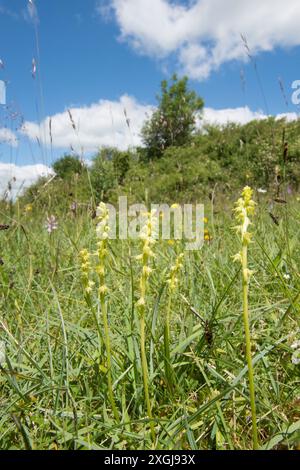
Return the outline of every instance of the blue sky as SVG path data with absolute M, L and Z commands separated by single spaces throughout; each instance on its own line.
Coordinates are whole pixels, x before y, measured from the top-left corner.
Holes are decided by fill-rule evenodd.
M 180 75 L 187 73 L 191 78 L 191 86 L 204 98 L 208 119 L 223 122 L 226 118 L 242 122 L 263 114 L 297 113 L 298 109 L 291 103 L 291 83 L 300 78 L 300 34 L 298 26 L 300 15 L 299 0 L 269 0 L 248 2 L 241 0 L 237 3 L 232 0 L 200 0 L 171 2 L 167 0 L 33 0 L 33 8 L 28 0 L 0 0 L 0 58 L 5 66 L 0 71 L 0 80 L 7 81 L 7 102 L 11 111 L 0 108 L 0 164 L 32 165 L 38 163 L 50 165 L 52 160 L 70 149 L 70 144 L 77 152 L 81 146 L 88 157 L 101 145 L 115 144 L 121 147 L 138 143 L 140 128 L 146 112 L 150 113 L 161 80 L 176 72 Z M 253 63 L 248 60 L 240 35 L 245 34 L 258 71 L 267 105 L 263 98 Z M 81 135 L 73 135 L 66 111 L 70 107 Z M 11 119 L 11 112 L 17 112 L 25 120 L 25 131 L 18 130 L 19 118 Z M 53 148 L 50 152 L 48 130 L 50 116 L 53 124 Z M 278 82 L 280 76 L 283 82 L 289 105 L 285 104 Z M 125 109 L 130 115 L 132 130 L 128 132 L 123 114 Z M 37 64 L 37 77 L 33 79 L 31 73 L 33 57 Z M 36 137 L 45 142 L 43 152 L 37 144 Z M 244 77 L 245 91 L 242 86 L 241 71 Z M 45 121 L 42 127 L 37 126 L 40 121 Z M 37 50 L 37 37 L 40 53 L 39 57 Z M 281 13 L 284 4 L 285 16 Z

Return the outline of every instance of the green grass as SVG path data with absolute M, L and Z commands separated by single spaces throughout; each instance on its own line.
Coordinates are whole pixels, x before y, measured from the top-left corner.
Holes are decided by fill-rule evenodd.
M 231 210 L 223 211 L 220 203 L 214 216 L 207 214 L 212 239 L 200 252 L 187 252 L 177 288 L 172 294 L 170 321 L 170 359 L 175 387 L 168 386 L 165 368 L 164 330 L 169 298 L 167 283 L 170 268 L 183 247 L 159 241 L 153 249 L 156 254 L 148 282 L 145 314 L 149 391 L 155 431 L 155 443 L 152 438 L 145 403 L 140 351 L 139 316 L 136 305 L 139 296 L 141 265 L 135 258 L 140 252 L 140 244 L 133 241 L 111 241 L 105 280 L 110 292 L 106 297 L 112 356 L 111 370 L 114 398 L 120 419 L 115 418 L 109 398 L 107 361 L 104 328 L 96 290 L 91 294 L 93 313 L 86 301 L 81 281 L 79 253 L 83 248 L 96 252 L 95 222 L 84 209 L 75 217 L 69 213 L 58 215 L 59 229 L 49 236 L 44 227 L 46 215 L 40 210 L 25 214 L 23 210 L 1 209 L 1 222 L 10 224 L 10 230 L 0 232 L 1 257 L 4 263 L 0 268 L 0 339 L 6 345 L 6 359 L 1 368 L 0 449 L 169 449 L 250 449 L 252 445 L 251 411 L 249 398 L 243 322 L 242 286 L 240 266 L 231 259 L 239 250 L 239 241 L 232 229 L 234 222 Z M 294 197 L 286 207 L 277 204 L 275 210 L 280 222 L 278 227 L 271 219 L 264 201 L 260 202 L 252 230 L 254 237 L 249 252 L 249 268 L 254 271 L 249 288 L 249 304 L 256 394 L 257 422 L 260 446 L 267 448 L 296 448 L 300 441 L 299 366 L 292 364 L 292 344 L 299 336 L 300 203 Z

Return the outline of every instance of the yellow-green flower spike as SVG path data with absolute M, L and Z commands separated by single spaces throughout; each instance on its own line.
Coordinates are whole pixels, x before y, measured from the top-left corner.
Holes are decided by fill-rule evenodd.
M 79 254 L 81 262 L 81 271 L 83 286 L 86 293 L 91 293 L 92 290 L 94 286 L 94 282 L 90 280 L 91 269 L 90 256 L 91 256 L 87 249 L 83 249 Z
M 108 244 L 109 232 L 109 211 L 107 205 L 101 201 L 97 209 L 97 223 L 96 233 L 99 240 L 97 244 L 97 248 L 98 263 L 95 269 L 98 275 L 100 284 L 99 291 L 99 295 L 103 296 L 107 293 L 108 289 L 105 283 L 105 260 L 107 256 L 108 252 L 107 248 Z
M 167 280 L 168 286 L 169 286 L 169 290 L 172 291 L 176 290 L 178 283 L 178 276 L 180 271 L 183 267 L 182 263 L 184 258 L 184 253 L 181 253 L 177 258 L 175 262 L 174 266 L 171 267 L 169 277 Z
M 136 305 L 138 308 L 143 309 L 145 305 L 146 284 L 152 270 L 149 266 L 150 259 L 155 257 L 154 253 L 152 250 L 153 245 L 157 242 L 155 238 L 158 224 L 158 221 L 156 211 L 152 211 L 146 214 L 147 217 L 146 222 L 140 233 L 140 238 L 143 242 L 142 247 L 142 254 L 137 256 L 136 259 L 141 262 L 142 266 L 142 274 L 140 280 L 140 298 Z
M 248 231 L 249 226 L 251 223 L 249 216 L 254 215 L 256 203 L 252 199 L 253 191 L 250 187 L 246 186 L 242 192 L 242 197 L 237 200 L 236 206 L 234 210 L 236 219 L 239 225 L 236 228 L 238 234 L 240 234 L 243 244 L 249 245 L 251 239 L 251 235 Z

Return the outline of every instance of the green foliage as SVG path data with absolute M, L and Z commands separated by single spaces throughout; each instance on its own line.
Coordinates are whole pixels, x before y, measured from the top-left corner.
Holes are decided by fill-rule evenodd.
M 71 177 L 72 175 L 76 174 L 80 174 L 83 172 L 83 168 L 84 168 L 83 164 L 78 157 L 71 156 L 69 155 L 65 155 L 65 156 L 58 160 L 53 164 L 53 169 L 58 177 L 63 179 L 67 179 Z
M 299 324 L 299 234 L 299 194 L 294 193 L 299 185 L 300 121 L 288 123 L 271 119 L 240 126 L 230 125 L 221 128 L 208 126 L 183 145 L 167 145 L 160 158 L 146 161 L 142 156 L 148 149 L 140 149 L 137 154 L 109 148 L 102 149 L 89 166 L 77 170 L 63 158 L 59 178 L 38 180 L 15 204 L 0 203 L 2 222 L 11 226 L 0 232 L 0 325 L 1 359 L 0 390 L 2 402 L 0 409 L 0 449 L 247 449 L 251 447 L 251 428 L 249 424 L 249 404 L 245 380 L 248 369 L 244 366 L 245 346 L 242 321 L 240 272 L 232 257 L 241 248 L 233 231 L 231 198 L 246 183 L 267 189 L 269 194 L 255 193 L 258 204 L 248 265 L 253 273 L 249 300 L 251 308 L 252 361 L 258 386 L 256 398 L 260 443 L 265 448 L 297 448 L 299 444 L 299 376 L 294 357 Z M 99 305 L 99 283 L 92 272 L 90 298 L 84 297 L 78 253 L 85 247 L 93 256 L 97 248 L 96 223 L 93 219 L 95 203 L 103 199 L 112 202 L 123 192 L 134 202 L 206 202 L 207 231 L 209 235 L 201 252 L 189 252 L 185 259 L 182 275 L 169 303 L 167 284 L 170 268 L 184 248 L 181 243 L 157 242 L 148 285 L 145 307 L 145 350 L 149 366 L 149 393 L 154 421 L 155 442 L 151 439 L 142 385 L 139 320 L 136 304 L 141 292 L 141 267 L 136 260 L 142 247 L 133 240 L 110 240 L 107 255 L 106 284 L 108 288 L 107 303 L 111 349 L 111 365 L 105 352 L 105 316 Z M 165 367 L 167 354 L 162 342 L 168 342 L 167 358 L 174 374 L 173 387 L 169 386 Z M 54 214 L 58 227 L 50 235 L 45 228 L 46 216 Z M 108 379 L 110 373 L 113 397 L 118 413 L 117 421 L 108 400 Z M 170 318 L 170 334 L 164 336 L 166 313 Z M 285 194 L 288 185 L 293 191 L 291 198 Z M 285 203 L 274 195 L 286 196 Z
M 226 179 L 218 162 L 210 160 L 200 153 L 197 147 L 188 147 L 171 147 L 166 150 L 161 158 L 148 163 L 141 163 L 132 167 L 126 177 L 120 191 L 126 194 L 132 194 L 132 198 L 141 201 L 147 199 L 157 202 L 172 202 L 177 201 L 186 202 L 195 200 L 201 198 L 207 193 L 209 188 L 216 182 L 226 183 Z
M 159 159 L 146 160 L 146 148 L 137 149 L 136 153 L 131 151 L 123 152 L 113 148 L 104 148 L 93 159 L 90 166 L 84 168 L 80 174 L 76 173 L 65 179 L 55 178 L 49 185 L 44 178 L 27 190 L 21 199 L 26 203 L 31 203 L 37 198 L 41 207 L 67 207 L 74 200 L 83 204 L 89 204 L 92 198 L 96 203 L 102 200 L 114 202 L 120 194 L 125 194 L 133 201 L 173 202 L 178 201 L 186 202 L 207 200 L 217 184 L 218 192 L 229 195 L 247 184 L 257 189 L 263 188 L 277 194 L 281 191 L 285 183 L 295 190 L 299 186 L 300 176 L 300 121 L 288 123 L 282 120 L 267 119 L 269 120 L 255 121 L 243 126 L 231 124 L 223 127 L 207 126 L 191 138 L 191 142 L 183 146 L 169 147 L 164 151 Z
M 57 213 L 54 205 L 51 212 L 57 217 L 58 229 L 50 235 L 45 230 L 46 211 L 34 205 L 32 213 L 16 209 L 13 214 L 3 208 L 2 222 L 11 224 L 10 230 L 0 232 L 0 249 L 2 262 L 0 266 L 0 339 L 2 346 L 0 385 L 1 400 L 0 415 L 0 449 L 70 450 L 103 449 L 136 450 L 251 449 L 251 425 L 249 421 L 249 401 L 246 387 L 247 369 L 244 365 L 244 337 L 242 321 L 240 271 L 231 258 L 239 250 L 239 243 L 233 232 L 232 205 L 225 211 L 223 193 L 213 214 L 207 211 L 207 228 L 213 236 L 200 252 L 189 252 L 172 301 L 169 346 L 175 377 L 173 391 L 168 390 L 165 370 L 164 329 L 168 300 L 166 280 L 182 246 L 160 241 L 152 248 L 155 252 L 147 296 L 147 328 L 146 343 L 149 362 L 149 388 L 155 421 L 155 446 L 151 440 L 142 384 L 137 310 L 135 304 L 140 292 L 139 282 L 141 267 L 135 257 L 141 253 L 140 243 L 112 239 L 107 261 L 107 305 L 111 337 L 113 393 L 122 423 L 116 423 L 107 396 L 107 360 L 104 343 L 104 326 L 100 309 L 97 304 L 99 297 L 97 285 L 92 293 L 93 314 L 84 299 L 78 253 L 85 247 L 94 254 L 98 246 L 95 231 L 96 223 L 86 209 L 72 217 Z M 280 223 L 276 226 L 268 216 L 268 196 L 263 196 L 257 208 L 249 262 L 254 273 L 251 285 L 251 330 L 255 340 L 252 352 L 258 389 L 256 398 L 261 446 L 270 449 L 296 449 L 299 445 L 299 367 L 292 362 L 294 342 L 298 339 L 299 323 L 300 258 L 299 243 L 299 203 L 294 198 L 285 205 L 277 204 L 275 209 Z
M 106 200 L 108 192 L 113 189 L 117 186 L 117 178 L 114 166 L 113 157 L 116 149 L 107 148 L 103 148 L 94 158 L 92 162 L 91 173 L 91 183 L 97 200 Z
M 207 157 L 220 163 L 231 184 L 232 189 L 247 183 L 257 188 L 261 187 L 277 189 L 276 184 L 280 186 L 284 179 L 296 187 L 299 183 L 300 143 L 299 137 L 300 127 L 300 121 L 288 123 L 283 119 L 277 121 L 273 118 L 260 121 L 253 121 L 243 126 L 230 124 L 222 128 L 209 126 L 202 134 L 195 139 L 195 146 L 200 147 Z
M 132 156 L 130 152 L 125 152 L 117 151 L 115 148 L 113 155 L 113 164 L 117 179 L 119 184 L 123 184 L 125 178 L 128 171 L 129 171 L 132 160 Z
M 188 81 L 187 76 L 179 80 L 175 74 L 170 84 L 165 79 L 161 84 L 161 94 L 158 98 L 158 109 L 154 112 L 152 116 L 145 124 L 142 130 L 142 137 L 147 151 L 146 154 L 148 159 L 156 158 L 161 156 L 164 150 L 171 146 L 181 146 L 185 144 L 190 140 L 196 124 L 196 116 L 202 109 L 204 104 L 203 101 L 195 92 L 188 89 Z

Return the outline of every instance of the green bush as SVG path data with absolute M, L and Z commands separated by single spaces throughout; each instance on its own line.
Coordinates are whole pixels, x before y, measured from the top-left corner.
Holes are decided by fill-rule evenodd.
M 65 156 L 58 160 L 53 164 L 53 169 L 58 177 L 64 179 L 70 178 L 72 175 L 76 174 L 80 174 L 84 171 L 84 166 L 81 160 L 77 157 L 72 156 L 68 155 L 65 155 Z

